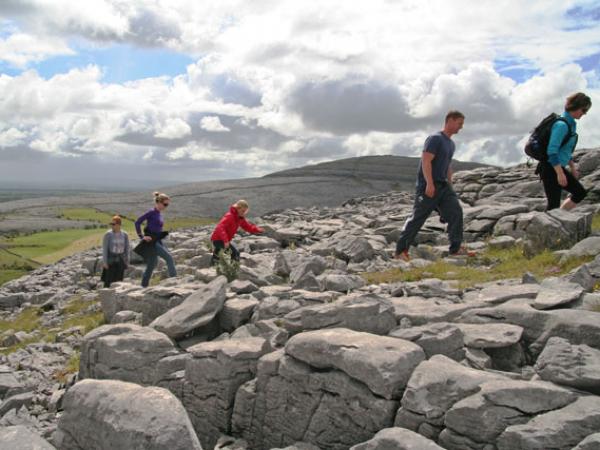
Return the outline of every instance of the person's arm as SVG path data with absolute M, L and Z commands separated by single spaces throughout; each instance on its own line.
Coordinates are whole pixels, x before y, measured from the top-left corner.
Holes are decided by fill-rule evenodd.
M 567 184 L 566 176 L 560 163 L 559 153 L 562 142 L 569 130 L 568 124 L 561 120 L 557 120 L 552 127 L 550 138 L 547 149 L 548 160 L 549 164 L 553 167 L 556 173 L 558 182 L 560 186 L 566 186 Z
M 110 234 L 106 232 L 103 238 L 102 251 L 102 260 L 103 266 L 104 268 L 108 268 L 108 254 L 110 242 Z
M 264 231 L 259 227 L 249 222 L 245 219 L 240 220 L 240 226 L 246 231 L 250 233 L 256 234 L 260 234 Z
M 135 222 L 135 229 L 138 236 L 141 240 L 144 237 L 141 230 L 141 224 L 145 221 L 146 221 L 149 216 L 152 212 L 153 211 L 148 211 L 138 218 Z
M 432 169 L 432 162 L 435 157 L 435 154 L 426 150 L 422 154 L 422 169 L 423 173 L 426 183 L 426 187 L 425 194 L 432 199 L 435 195 L 435 186 L 433 178 Z
M 447 177 L 449 183 L 452 184 L 453 174 L 453 170 L 451 164 L 448 168 Z
M 128 235 L 127 233 L 122 231 L 124 234 L 125 243 L 124 256 L 124 261 L 126 266 L 129 266 L 130 262 L 130 245 Z

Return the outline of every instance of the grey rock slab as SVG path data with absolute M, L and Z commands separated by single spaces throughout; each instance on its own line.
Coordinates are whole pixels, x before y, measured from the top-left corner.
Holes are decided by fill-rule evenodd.
M 441 354 L 455 360 L 460 360 L 464 355 L 463 349 L 464 343 L 462 331 L 454 324 L 446 323 L 432 323 L 432 324 L 408 328 L 398 328 L 391 331 L 388 336 L 404 339 L 411 341 L 422 347 L 428 358 L 436 354 Z
M 13 372 L 9 371 L 0 371 L 0 398 L 4 398 L 7 393 L 13 392 L 16 390 L 20 390 L 24 388 L 23 384 L 17 379 Z
M 514 247 L 516 240 L 513 236 L 499 236 L 489 240 L 488 245 L 492 249 L 504 249 Z
M 436 355 L 428 360 L 421 363 L 411 375 L 402 399 L 402 408 L 421 415 L 428 420 L 441 421 L 447 410 L 458 401 L 479 391 L 481 384 L 488 381 L 503 380 L 503 376 L 466 367 L 442 355 Z M 396 420 L 395 426 L 403 425 Z
M 219 321 L 222 328 L 227 331 L 231 331 L 242 325 L 250 319 L 254 310 L 259 304 L 258 300 L 250 298 L 233 298 L 226 301 L 219 315 Z
M 592 434 L 587 437 L 571 450 L 600 450 L 600 432 L 598 433 Z
M 312 256 L 304 258 L 298 263 L 294 266 L 289 276 L 289 279 L 292 284 L 296 283 L 299 280 L 306 274 L 310 272 L 316 276 L 321 274 L 327 267 L 327 261 L 323 257 L 314 255 L 316 256 Z
M 509 426 L 500 436 L 497 441 L 498 450 L 546 450 L 550 449 L 563 450 L 569 450 L 578 444 L 586 437 L 600 429 L 600 397 L 594 396 L 580 398 L 566 407 L 537 416 L 525 424 Z
M 594 393 L 600 395 L 600 350 L 584 345 L 572 345 L 568 340 L 558 337 L 552 337 L 547 342 L 535 365 L 535 370 L 542 379 L 553 382 L 557 384 L 569 386 Z
M 372 392 L 387 399 L 397 398 L 402 392 L 414 368 L 425 359 L 425 354 L 419 346 L 405 340 L 358 332 L 341 328 L 312 331 L 299 334 L 291 338 L 285 346 L 285 353 L 318 369 L 329 369 L 334 368 L 342 371 L 351 377 L 366 384 Z
M 37 434 L 31 431 L 27 427 L 20 425 L 14 426 L 0 427 L 0 450 L 56 450 L 56 448 Z
M 154 384 L 158 381 L 157 363 L 163 358 L 175 355 L 179 353 L 170 339 L 164 334 L 150 328 L 132 324 L 119 324 L 115 325 L 104 325 L 92 331 L 85 336 L 81 344 L 81 350 L 79 374 L 80 378 L 114 379 L 147 385 Z
M 552 277 L 543 280 L 540 286 L 540 289 L 534 301 L 533 306 L 538 309 L 548 309 L 563 305 L 567 305 L 579 299 L 584 292 L 583 287 L 575 283 L 569 282 L 559 278 Z
M 198 290 L 187 298 L 179 305 L 171 309 L 153 321 L 149 326 L 175 339 L 182 337 L 186 334 L 210 323 L 221 310 L 225 302 L 227 281 L 226 277 L 220 276 L 203 288 Z
M 231 282 L 229 286 L 230 290 L 237 294 L 244 294 L 251 293 L 259 289 L 258 287 L 250 281 L 246 280 L 238 280 L 236 279 Z
M 23 406 L 29 407 L 34 399 L 34 392 L 24 392 L 26 393 L 17 394 L 12 396 L 5 399 L 0 404 L 0 418 L 5 414 L 12 409 L 19 409 Z
M 578 242 L 561 257 L 561 262 L 565 261 L 571 258 L 581 257 L 586 256 L 595 256 L 600 254 L 600 236 L 590 236 Z
M 317 292 L 322 290 L 321 284 L 313 272 L 310 271 L 301 275 L 293 284 L 293 289 L 300 289 L 310 291 L 315 291 Z
M 455 320 L 464 313 L 471 309 L 480 308 L 487 305 L 482 302 L 456 303 L 443 297 L 435 298 L 427 298 L 414 296 L 408 297 L 390 297 L 389 302 L 393 305 L 394 311 L 394 315 L 399 322 L 403 319 L 408 319 L 413 325 L 424 325 L 433 322 L 451 322 Z
M 300 441 L 311 443 L 322 449 L 343 450 L 372 438 L 378 431 L 391 425 L 398 404 L 398 400 L 387 400 L 373 393 L 364 383 L 357 381 L 340 370 L 318 370 L 282 352 L 274 352 L 262 357 L 258 365 L 257 377 L 240 388 L 236 397 L 232 426 L 232 433 L 238 433 L 249 442 L 251 448 L 274 448 Z
M 374 295 L 351 295 L 339 299 L 331 303 L 303 307 L 284 315 L 283 326 L 291 333 L 326 328 L 340 327 L 382 335 L 387 334 L 397 325 L 392 306 L 388 300 Z
M 541 413 L 564 407 L 577 399 L 577 395 L 571 392 L 548 383 L 508 380 L 504 381 L 495 381 L 484 383 L 481 387 L 481 391 L 458 402 L 446 413 L 444 422 L 446 426 L 456 433 L 477 442 L 494 443 L 499 435 L 509 426 L 528 422 L 532 415 Z
M 508 324 L 469 324 L 457 323 L 456 326 L 463 332 L 465 345 L 469 347 L 482 349 L 493 348 L 502 348 L 515 344 L 520 341 L 524 330 L 521 326 Z
M 354 446 L 349 450 L 444 450 L 439 446 L 434 442 L 424 437 L 419 434 L 407 429 L 398 427 L 387 428 L 380 431 L 370 440 Z
M 360 275 L 338 274 L 326 274 L 319 276 L 322 289 L 328 291 L 335 291 L 345 293 L 361 288 L 365 285 L 365 281 Z
M 143 387 L 130 383 L 112 380 L 83 380 L 68 390 L 63 403 L 64 411 L 59 421 L 54 441 L 60 450 L 110 450 L 119 449 L 142 450 L 198 450 L 202 449 L 188 416 L 180 401 L 166 389 L 155 387 Z
M 271 350 L 269 343 L 261 337 L 249 337 L 251 338 L 216 341 L 201 343 L 187 349 L 193 358 L 186 360 L 185 373 L 184 404 L 203 446 L 207 448 L 213 448 L 222 433 L 228 434 L 231 426 L 231 415 L 233 410 L 235 396 L 240 386 L 255 377 L 258 360 Z
M 463 299 L 466 302 L 481 302 L 491 304 L 499 304 L 517 298 L 535 298 L 538 294 L 541 288 L 536 284 L 519 284 L 515 285 L 497 285 L 487 286 L 478 291 L 470 291 L 464 294 Z

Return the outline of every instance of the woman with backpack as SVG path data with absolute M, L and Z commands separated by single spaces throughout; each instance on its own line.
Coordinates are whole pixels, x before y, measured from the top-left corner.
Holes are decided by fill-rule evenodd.
M 547 210 L 558 208 L 571 210 L 586 197 L 586 190 L 577 179 L 579 175 L 576 165 L 572 158 L 573 152 L 577 143 L 576 121 L 588 112 L 592 104 L 590 97 L 580 92 L 571 95 L 566 99 L 565 110 L 561 116 L 557 118 L 552 126 L 547 151 L 548 160 L 540 162 L 539 169 L 540 177 L 543 183 L 545 194 L 547 198 Z M 570 193 L 566 200 L 560 205 L 562 189 Z

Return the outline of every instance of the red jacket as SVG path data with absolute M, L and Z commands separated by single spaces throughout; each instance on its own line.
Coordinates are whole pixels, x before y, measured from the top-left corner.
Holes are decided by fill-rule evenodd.
M 260 233 L 261 229 L 255 225 L 249 222 L 243 217 L 239 216 L 237 209 L 233 206 L 231 206 L 229 211 L 224 215 L 215 228 L 211 236 L 211 241 L 222 241 L 226 243 L 232 240 L 240 226 L 246 231 L 253 233 Z

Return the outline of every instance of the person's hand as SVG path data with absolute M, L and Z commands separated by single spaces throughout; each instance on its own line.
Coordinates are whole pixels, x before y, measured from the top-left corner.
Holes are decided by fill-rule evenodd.
M 107 270 L 108 270 L 109 267 L 108 264 L 103 264 L 103 268 Z
M 229 248 L 230 244 L 229 242 L 225 242 L 224 245 L 225 248 Z
M 426 196 L 430 198 L 433 198 L 435 195 L 435 186 L 433 183 L 431 184 L 428 183 L 426 186 L 425 193 Z
M 567 179 L 565 174 L 563 170 L 562 169 L 557 173 L 557 177 L 558 183 L 561 187 L 566 187 L 567 185 Z
M 147 242 L 151 242 L 152 241 L 152 237 L 150 236 L 145 236 L 144 235 L 143 240 Z
M 259 227 L 257 227 L 257 233 L 264 233 L 264 229 Z

